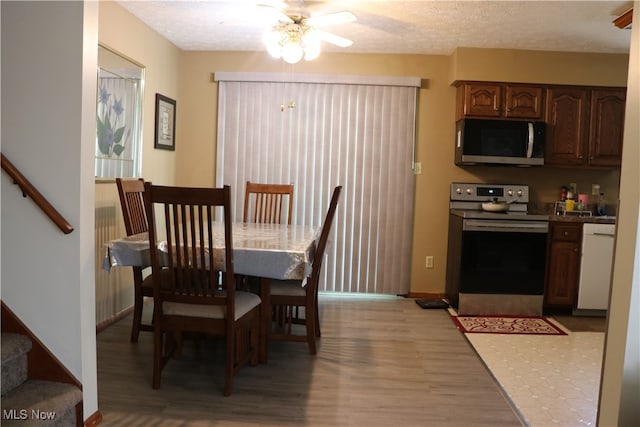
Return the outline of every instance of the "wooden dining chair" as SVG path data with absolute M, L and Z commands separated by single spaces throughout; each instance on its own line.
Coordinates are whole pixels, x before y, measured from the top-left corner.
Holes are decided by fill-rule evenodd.
M 281 224 L 283 219 L 283 213 L 287 212 L 287 224 L 291 224 L 292 216 L 294 185 L 290 184 L 280 184 L 254 183 L 247 181 L 245 189 L 244 211 L 243 222 L 275 224 L 273 223 Z M 237 282 L 241 289 L 247 290 L 251 289 L 256 290 L 259 285 L 259 278 L 237 275 Z M 285 201 L 288 206 L 285 212 L 284 208 Z
M 143 195 L 144 193 L 144 179 L 128 179 L 116 178 L 116 183 L 118 190 L 123 217 L 126 232 L 128 236 L 148 231 L 148 224 L 145 211 Z M 132 327 L 130 341 L 137 343 L 140 331 L 153 331 L 153 325 L 142 323 L 142 318 L 144 302 L 144 297 L 153 297 L 153 290 L 149 283 L 143 284 L 143 267 L 139 267 L 133 266 L 134 291 L 134 306 Z
M 274 184 L 254 183 L 247 181 L 245 189 L 245 196 L 243 222 L 266 223 L 282 223 L 284 213 L 287 212 L 287 223 L 291 225 L 293 202 L 294 185 L 290 184 Z M 286 200 L 288 206 L 286 212 L 283 208 Z
M 316 339 L 321 336 L 318 307 L 318 285 L 321 268 L 328 240 L 342 188 L 342 186 L 337 186 L 333 192 L 329 207 L 321 231 L 313 258 L 311 274 L 304 281 L 290 280 L 270 280 L 270 303 L 273 308 L 274 318 L 272 324 L 272 330 L 269 336 L 269 340 L 278 341 L 290 341 L 307 342 L 310 354 L 316 354 Z M 305 328 L 304 336 L 295 332 L 293 324 L 302 324 Z
M 258 335 L 260 327 L 260 297 L 252 293 L 236 291 L 233 272 L 233 251 L 230 194 L 229 185 L 222 188 L 190 188 L 155 186 L 146 181 L 145 186 L 145 204 L 149 226 L 150 247 L 162 249 L 151 251 L 152 280 L 154 295 L 153 389 L 159 388 L 161 383 L 161 371 L 174 353 L 187 333 L 200 334 L 225 337 L 225 369 L 223 395 L 231 395 L 233 378 L 243 365 L 249 363 L 254 366 L 258 361 Z M 224 249 L 214 250 L 216 239 L 224 243 Z M 222 218 L 214 216 L 221 211 Z M 160 216 L 156 224 L 156 213 Z

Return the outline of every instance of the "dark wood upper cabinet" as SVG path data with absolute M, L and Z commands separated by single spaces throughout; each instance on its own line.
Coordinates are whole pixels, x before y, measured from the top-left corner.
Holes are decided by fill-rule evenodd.
M 609 167 L 621 165 L 622 148 L 624 131 L 624 124 L 626 97 L 626 90 L 614 89 L 593 89 L 591 97 L 590 130 L 589 135 L 589 156 L 588 165 Z
M 578 167 L 619 167 L 621 163 L 626 93 L 625 88 L 603 88 L 559 86 L 547 88 L 545 161 L 546 165 Z
M 505 88 L 505 117 L 510 118 L 528 119 L 537 120 L 542 120 L 544 116 L 543 112 L 544 108 L 544 88 L 533 86 L 517 86 L 507 85 Z
M 589 91 L 583 88 L 573 87 L 554 87 L 547 90 L 545 154 L 545 165 L 580 166 L 584 163 L 584 145 L 581 141 L 586 141 L 588 129 L 587 124 L 589 117 Z
M 484 118 L 523 119 L 542 120 L 544 104 L 544 87 L 513 84 L 491 83 L 475 83 L 461 82 L 458 86 L 458 108 L 456 120 L 467 117 L 474 118 Z

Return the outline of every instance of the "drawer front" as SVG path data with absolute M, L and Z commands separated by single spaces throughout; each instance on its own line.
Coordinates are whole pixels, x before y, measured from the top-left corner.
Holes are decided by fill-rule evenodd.
M 572 225 L 566 224 L 568 225 L 553 225 L 552 230 L 551 236 L 552 240 L 563 241 L 572 241 L 576 242 L 580 240 L 581 232 L 581 225 L 571 224 Z

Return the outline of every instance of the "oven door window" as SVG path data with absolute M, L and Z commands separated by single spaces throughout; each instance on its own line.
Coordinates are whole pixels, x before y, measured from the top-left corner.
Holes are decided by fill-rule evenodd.
M 471 293 L 542 295 L 544 290 L 544 281 L 547 234 L 541 233 L 476 231 L 463 231 L 460 292 Z

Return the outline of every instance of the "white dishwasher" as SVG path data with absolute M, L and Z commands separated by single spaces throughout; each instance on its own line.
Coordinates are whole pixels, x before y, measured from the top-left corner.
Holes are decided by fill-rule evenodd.
M 613 253 L 615 236 L 615 224 L 584 223 L 583 228 L 582 251 L 580 268 L 577 310 L 608 310 Z

